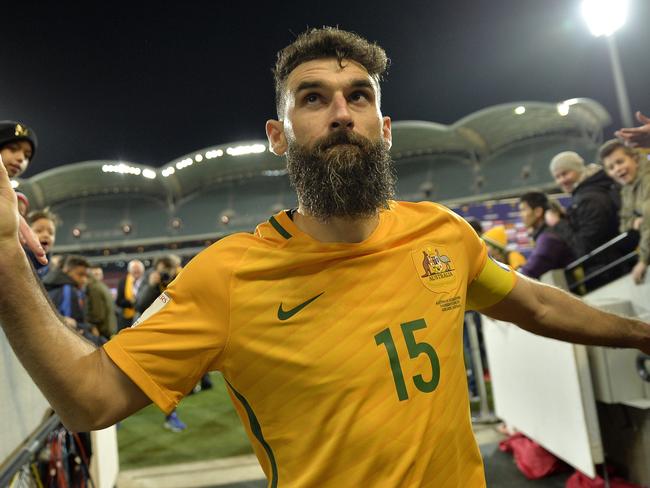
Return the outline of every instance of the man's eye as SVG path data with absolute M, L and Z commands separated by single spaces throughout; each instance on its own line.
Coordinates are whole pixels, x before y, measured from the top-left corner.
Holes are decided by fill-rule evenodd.
M 305 101 L 308 103 L 315 103 L 319 100 L 319 96 L 316 94 L 309 94 L 305 97 Z
M 359 91 L 351 94 L 350 98 L 352 101 L 356 101 L 367 100 L 368 98 L 368 96 L 363 92 Z

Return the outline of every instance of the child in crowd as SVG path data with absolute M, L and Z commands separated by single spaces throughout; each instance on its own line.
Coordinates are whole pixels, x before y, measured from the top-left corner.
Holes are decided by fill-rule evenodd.
M 37 140 L 35 132 L 24 124 L 14 121 L 8 120 L 0 121 L 0 155 L 10 178 L 15 178 L 21 175 L 27 168 L 30 162 L 34 157 L 37 146 Z
M 39 262 L 31 251 L 27 248 L 25 251 L 38 275 L 41 281 L 50 269 L 50 263 L 51 251 L 54 245 L 56 238 L 56 228 L 58 221 L 57 216 L 47 209 L 30 212 L 27 217 L 27 222 L 32 230 L 35 234 L 44 250 L 48 259 L 48 264 L 43 264 Z
M 632 270 L 632 276 L 635 284 L 643 283 L 650 258 L 650 170 L 647 163 L 636 149 L 627 146 L 617 139 L 612 139 L 603 144 L 599 150 L 599 158 L 605 170 L 609 176 L 622 186 L 621 191 L 620 232 L 632 230 L 638 231 L 640 235 L 639 246 L 639 260 Z
M 513 250 L 508 250 L 507 247 L 508 241 L 505 226 L 501 225 L 496 225 L 487 231 L 481 236 L 483 240 L 487 245 L 489 255 L 498 261 L 508 265 L 514 270 L 518 269 L 526 263 L 526 258 L 520 252 Z

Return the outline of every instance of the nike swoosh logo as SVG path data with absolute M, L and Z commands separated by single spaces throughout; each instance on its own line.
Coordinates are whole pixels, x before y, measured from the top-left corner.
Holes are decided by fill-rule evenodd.
M 289 310 L 285 311 L 282 307 L 282 302 L 278 309 L 277 316 L 280 321 L 284 321 L 287 320 L 299 312 L 311 303 L 321 296 L 325 292 L 321 292 L 321 293 L 311 298 L 297 306 Z

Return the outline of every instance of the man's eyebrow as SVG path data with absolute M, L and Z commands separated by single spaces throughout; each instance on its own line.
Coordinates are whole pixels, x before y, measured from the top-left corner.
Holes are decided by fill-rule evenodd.
M 374 90 L 374 86 L 369 80 L 365 79 L 356 79 L 358 80 L 353 80 L 350 86 L 356 88 L 369 88 L 373 90 Z
M 320 81 L 310 81 L 306 80 L 301 82 L 295 89 L 295 93 L 299 93 L 300 91 L 314 89 L 318 88 L 322 88 L 326 85 Z M 349 87 L 354 88 L 368 88 L 374 90 L 373 84 L 368 80 L 363 78 L 353 80 L 349 83 Z
M 322 82 L 318 81 L 303 81 L 296 87 L 295 92 L 296 93 L 300 92 L 300 91 L 312 89 L 317 88 L 321 88 L 325 85 Z

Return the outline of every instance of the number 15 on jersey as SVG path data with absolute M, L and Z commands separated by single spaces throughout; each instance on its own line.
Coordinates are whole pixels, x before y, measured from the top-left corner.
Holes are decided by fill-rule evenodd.
M 417 389 L 425 393 L 430 393 L 434 391 L 439 383 L 440 375 L 440 364 L 438 356 L 433 347 L 429 344 L 425 342 L 417 342 L 414 334 L 415 330 L 424 329 L 428 326 L 423 318 L 413 321 L 400 324 L 402 333 L 411 360 L 423 354 L 427 356 L 431 365 L 431 379 L 427 381 L 422 374 L 413 376 L 412 380 Z M 408 394 L 402 368 L 399 359 L 393 337 L 389 328 L 387 328 L 375 335 L 375 341 L 378 346 L 383 345 L 385 346 L 399 401 L 408 400 Z

